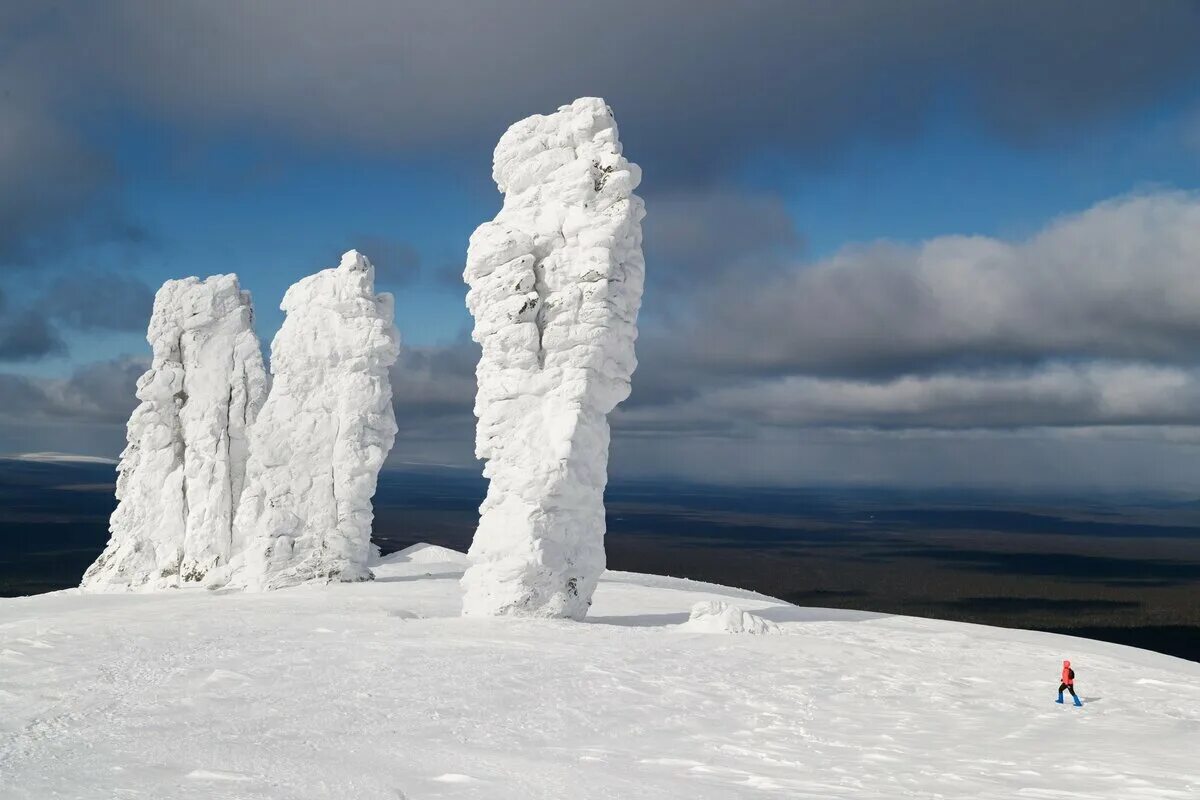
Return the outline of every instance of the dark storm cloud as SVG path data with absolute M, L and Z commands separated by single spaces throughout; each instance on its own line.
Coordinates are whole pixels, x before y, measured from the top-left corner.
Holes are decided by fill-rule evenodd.
M 149 234 L 131 219 L 111 194 L 121 180 L 111 155 L 84 134 L 69 103 L 63 104 L 54 87 L 60 81 L 78 82 L 80 78 L 61 71 L 59 59 L 40 52 L 35 71 L 24 63 L 21 35 L 29 30 L 11 23 L 12 9 L 0 10 L 0 268 L 4 273 L 44 271 L 57 265 L 63 255 L 88 247 L 115 246 L 127 255 L 146 245 Z
M 144 281 L 136 275 L 106 270 L 87 270 L 51 278 L 45 289 L 24 291 L 19 294 L 0 288 L 0 363 L 28 362 L 51 356 L 67 355 L 68 347 L 63 335 L 64 329 L 86 332 L 103 331 L 143 331 L 152 308 L 154 293 Z M 22 271 L 17 274 L 23 277 L 32 274 Z
M 419 276 L 421 264 L 419 252 L 410 244 L 390 237 L 377 235 L 361 235 L 354 238 L 354 247 L 366 256 L 375 268 L 377 282 L 383 288 L 412 284 Z
M 137 380 L 148 367 L 148 359 L 141 357 L 123 356 L 115 359 L 87 364 L 77 368 L 64 383 L 56 384 L 50 394 L 58 408 L 65 414 L 93 421 L 124 424 L 138 401 L 134 395 Z
M 719 278 L 737 274 L 739 280 L 753 280 L 780 264 L 783 259 L 797 257 L 802 246 L 802 238 L 781 197 L 727 191 L 667 194 L 653 198 L 652 211 L 643 222 L 646 261 L 654 267 L 648 271 L 647 280 L 671 291 L 697 291 Z
M 13 314 L 7 314 L 0 310 L 0 362 L 16 362 L 37 360 L 46 356 L 65 353 L 66 347 L 57 331 L 44 316 L 32 311 L 19 311 Z
M 152 309 L 154 296 L 153 290 L 137 276 L 109 271 L 90 271 L 57 278 L 46 290 L 38 305 L 40 312 L 66 326 L 80 330 L 144 331 Z
M 767 263 L 739 257 L 715 224 L 698 231 L 699 220 L 724 214 L 731 229 L 748 225 L 746 239 L 792 248 L 796 234 L 776 200 L 739 197 L 720 186 L 736 162 L 764 149 L 811 166 L 826 165 L 841 149 L 865 138 L 907 137 L 919 133 L 930 110 L 951 103 L 995 134 L 1023 143 L 1070 134 L 1084 124 L 1157 102 L 1168 92 L 1193 85 L 1200 63 L 1197 4 L 1165 1 L 1136 8 L 1122 2 L 959 2 L 940 0 L 899 3 L 768 0 L 734 4 L 688 0 L 612 0 L 602 8 L 553 0 L 443 3 L 372 0 L 337 4 L 272 0 L 256 3 L 127 0 L 103 4 L 16 2 L 0 11 L 0 264 L 43 264 L 74 243 L 142 242 L 145 235 L 106 193 L 120 180 L 98 122 L 133 107 L 140 117 L 197 136 L 251 131 L 274 140 L 355 147 L 410 157 L 451 150 L 466 173 L 483 177 L 496 136 L 514 120 L 587 94 L 602 94 L 615 106 L 634 158 L 650 166 L 646 188 L 660 208 L 647 222 L 648 243 L 667 287 L 674 263 L 687 263 L 701 278 L 718 269 Z M 404 284 L 420 269 L 413 253 L 385 244 L 375 256 L 385 281 Z M 708 187 L 690 199 L 678 186 Z
M 401 431 L 423 428 L 432 421 L 447 417 L 454 417 L 473 425 L 472 409 L 475 395 L 475 366 L 479 357 L 478 346 L 464 339 L 446 345 L 417 347 L 402 346 L 399 358 L 390 373 L 396 415 Z
M 112 98 L 85 89 L 101 84 L 147 111 L 190 126 L 271 125 L 274 135 L 357 143 L 367 147 L 403 150 L 469 146 L 474 159 L 483 164 L 498 133 L 514 120 L 588 94 L 604 95 L 613 105 L 639 158 L 655 165 L 654 178 L 710 183 L 722 169 L 757 147 L 779 148 L 814 163 L 859 137 L 911 136 L 946 95 L 995 134 L 1027 142 L 1060 134 L 1074 125 L 1158 101 L 1164 91 L 1192 85 L 1200 59 L 1196 42 L 1200 13 L 1193 2 L 975 2 L 948 0 L 889 3 L 856 0 L 723 2 L 612 0 L 603 6 L 540 0 L 442 3 L 371 0 L 338 4 L 268 0 L 260 3 L 202 2 L 35 5 L 11 18 L 37 21 L 8 27 L 20 39 L 9 43 L 10 72 L 18 76 L 46 68 L 39 55 L 54 53 L 59 79 L 49 90 L 82 107 Z
M 0 373 L 0 418 L 13 423 L 38 423 L 46 421 L 62 423 L 83 423 L 117 425 L 125 421 L 137 403 L 134 393 L 137 379 L 146 367 L 146 360 L 126 357 L 87 364 L 79 368 L 66 378 L 52 379 Z
M 66 243 L 61 239 L 93 240 L 106 238 L 108 231 L 93 224 L 77 224 L 73 218 L 114 177 L 104 157 L 89 148 L 62 123 L 51 118 L 45 110 L 20 102 L 7 102 L 0 99 L 0 268 L 32 267 L 48 255 L 58 252 Z

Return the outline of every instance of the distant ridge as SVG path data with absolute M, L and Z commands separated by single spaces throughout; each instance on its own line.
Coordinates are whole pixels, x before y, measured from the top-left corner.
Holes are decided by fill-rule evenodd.
M 102 457 L 54 452 L 35 452 L 1 456 L 2 459 L 49 463 L 88 463 L 117 465 L 118 461 L 114 459 Z

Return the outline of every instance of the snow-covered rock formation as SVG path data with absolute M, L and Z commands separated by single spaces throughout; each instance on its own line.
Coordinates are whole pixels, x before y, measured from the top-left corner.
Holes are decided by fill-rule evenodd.
M 241 552 L 229 573 L 210 581 L 210 585 L 228 584 L 259 591 L 311 581 L 353 581 L 370 579 L 372 504 L 378 473 L 394 441 L 396 430 L 388 368 L 396 362 L 399 344 L 391 295 L 374 293 L 374 269 L 367 259 L 353 250 L 344 255 L 338 268 L 326 269 L 295 284 L 287 291 L 281 306 L 288 316 L 272 343 L 273 388 L 252 432 L 245 488 L 235 518 L 234 547 Z
M 490 483 L 464 578 L 464 613 L 583 618 L 605 563 L 603 494 L 607 479 L 609 431 L 606 415 L 629 394 L 638 314 L 644 278 L 640 223 L 645 207 L 633 191 L 640 181 L 640 169 L 623 158 L 612 113 L 602 99 L 582 98 L 552 114 L 532 116 L 511 126 L 495 148 L 493 177 L 505 197 L 501 213 L 472 234 L 464 277 L 470 288 L 466 302 L 475 319 L 473 338 L 482 346 L 475 411 L 478 418 L 476 456 L 487 461 L 484 472 Z
M 241 290 L 236 275 L 218 275 L 202 281 L 195 277 L 166 282 L 157 294 L 147 336 L 153 350 L 152 367 L 138 380 L 137 397 L 141 401 L 128 422 L 126 447 L 119 466 L 116 493 L 119 503 L 110 521 L 111 539 L 102 555 L 85 573 L 81 586 L 91 590 L 161 589 L 202 581 L 208 573 L 227 564 L 233 554 L 231 528 L 233 509 L 242 490 L 247 456 L 247 433 L 266 397 L 267 383 L 249 295 Z
M 691 632 L 708 633 L 763 634 L 780 633 L 780 628 L 776 623 L 746 611 L 739 607 L 720 600 L 707 600 L 696 603 L 692 608 L 688 620 L 680 625 L 680 629 Z

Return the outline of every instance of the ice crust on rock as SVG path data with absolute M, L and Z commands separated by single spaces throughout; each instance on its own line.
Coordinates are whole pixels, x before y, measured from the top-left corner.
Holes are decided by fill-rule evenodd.
M 370 579 L 372 506 L 379 471 L 392 446 L 397 431 L 388 371 L 398 357 L 399 337 L 395 327 L 393 295 L 374 292 L 374 268 L 364 256 L 352 250 L 343 256 L 340 265 L 303 279 L 288 289 L 281 306 L 287 317 L 272 344 L 273 388 L 251 433 L 245 488 L 234 521 L 234 547 L 242 552 L 228 572 L 210 583 L 264 591 L 311 581 L 354 581 Z
M 605 563 L 603 493 L 606 485 L 609 438 L 608 413 L 630 393 L 630 377 L 636 365 L 634 342 L 644 279 L 641 226 L 645 205 L 633 192 L 640 181 L 640 169 L 623 157 L 612 112 L 600 98 L 582 98 L 550 115 L 534 115 L 511 126 L 495 148 L 493 178 L 505 196 L 501 212 L 471 235 L 464 278 L 470 287 L 466 302 L 475 320 L 473 339 L 483 347 L 478 372 L 476 457 L 485 459 L 489 487 L 469 556 L 471 565 L 463 577 L 464 614 L 583 618 Z
M 235 274 L 167 281 L 156 295 L 147 337 L 153 351 L 151 366 L 138 381 L 136 396 L 141 401 L 127 424 L 127 445 L 120 460 L 116 489 L 118 505 L 110 520 L 111 539 L 103 553 L 85 573 L 81 586 L 96 591 L 155 590 L 203 581 L 210 572 L 227 564 L 232 556 L 232 515 L 245 478 L 248 431 L 263 404 L 268 385 L 258 338 L 254 332 L 250 294 L 241 290 Z
M 690 632 L 750 634 L 763 634 L 780 633 L 780 628 L 776 623 L 746 611 L 737 606 L 718 600 L 710 600 L 696 603 L 691 610 L 688 621 L 681 624 L 681 628 Z

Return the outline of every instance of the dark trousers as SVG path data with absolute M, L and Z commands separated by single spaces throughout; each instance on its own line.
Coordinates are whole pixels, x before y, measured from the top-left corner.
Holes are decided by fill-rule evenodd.
M 1076 697 L 1073 686 L 1063 683 L 1061 683 L 1058 692 L 1061 695 L 1063 691 L 1069 691 L 1072 697 Z

